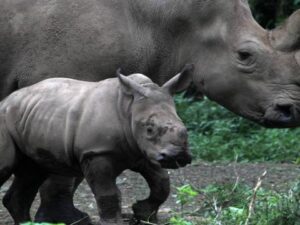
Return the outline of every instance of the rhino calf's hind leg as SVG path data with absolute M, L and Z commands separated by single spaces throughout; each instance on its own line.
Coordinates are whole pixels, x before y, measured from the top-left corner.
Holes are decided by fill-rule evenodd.
M 8 191 L 5 195 L 3 199 L 3 204 L 8 210 L 14 220 L 15 224 L 19 224 L 27 221 L 31 221 L 30 214 L 30 208 L 38 190 L 40 186 L 46 178 L 47 174 L 33 162 L 31 160 L 22 158 L 20 164 L 18 164 L 14 172 L 15 176 L 14 180 L 11 186 Z
M 13 168 L 16 162 L 16 151 L 15 146 L 10 136 L 7 132 L 4 127 L 1 127 L 2 123 L 4 122 L 0 119 L 0 167 L 0 189 L 3 184 L 11 175 L 13 171 Z
M 58 222 L 62 222 L 66 224 L 71 224 L 80 221 L 79 225 L 86 225 L 90 224 L 90 220 L 89 215 L 75 208 L 73 201 L 73 196 L 78 186 L 84 178 L 82 177 L 73 178 L 55 175 L 51 175 L 43 184 L 40 189 L 41 204 L 35 216 L 35 222 L 51 222 L 53 223 Z

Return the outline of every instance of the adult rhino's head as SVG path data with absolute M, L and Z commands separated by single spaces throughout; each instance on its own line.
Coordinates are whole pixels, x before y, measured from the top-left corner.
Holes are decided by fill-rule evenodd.
M 132 102 L 130 107 L 131 127 L 132 135 L 139 148 L 148 159 L 153 163 L 161 166 L 165 168 L 176 168 L 185 166 L 191 162 L 191 155 L 188 146 L 188 137 L 187 130 L 183 123 L 176 113 L 175 105 L 172 96 L 177 92 L 185 90 L 191 84 L 191 75 L 189 72 L 192 68 L 192 66 L 188 65 L 177 75 L 160 87 L 147 78 L 148 82 L 142 84 L 133 79 L 134 76 L 144 76 L 140 74 L 136 74 L 132 76 L 126 77 L 118 72 L 118 75 L 122 90 L 125 95 L 132 97 Z
M 291 127 L 300 125 L 300 11 L 296 11 L 282 26 L 270 31 L 264 29 L 254 20 L 246 0 L 213 0 L 209 1 L 198 1 L 199 5 L 194 5 L 192 20 L 190 27 L 185 23 L 185 31 L 189 41 L 184 44 L 175 58 L 178 62 L 178 55 L 184 63 L 184 58 L 195 64 L 194 82 L 200 91 L 209 98 L 219 103 L 234 112 L 238 114 L 268 127 Z

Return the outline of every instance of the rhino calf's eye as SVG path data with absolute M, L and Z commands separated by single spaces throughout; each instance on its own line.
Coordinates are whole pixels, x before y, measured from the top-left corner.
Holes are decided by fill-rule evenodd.
M 152 127 L 148 127 L 147 130 L 147 134 L 149 135 L 153 134 L 154 131 Z
M 148 139 L 152 139 L 156 137 L 158 133 L 158 129 L 157 131 L 156 127 L 150 126 L 148 127 L 147 127 L 146 131 L 146 135 Z

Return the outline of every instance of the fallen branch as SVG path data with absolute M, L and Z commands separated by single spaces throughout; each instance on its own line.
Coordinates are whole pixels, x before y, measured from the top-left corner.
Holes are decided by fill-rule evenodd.
M 248 210 L 248 214 L 247 218 L 245 222 L 245 225 L 248 225 L 251 217 L 254 211 L 256 196 L 257 196 L 257 192 L 261 186 L 262 185 L 262 181 L 266 175 L 267 173 L 266 169 L 260 177 L 259 176 L 256 184 L 256 185 L 253 190 L 253 194 L 250 202 Z

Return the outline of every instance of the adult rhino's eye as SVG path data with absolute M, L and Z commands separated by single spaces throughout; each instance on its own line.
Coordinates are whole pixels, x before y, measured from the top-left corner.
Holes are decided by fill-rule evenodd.
M 250 59 L 252 55 L 248 52 L 242 51 L 240 51 L 238 52 L 239 60 L 244 61 L 249 60 L 249 57 Z
M 244 71 L 245 72 L 253 72 L 254 68 L 255 70 L 256 59 L 255 55 L 251 51 L 245 50 L 239 50 L 237 53 L 237 59 L 238 67 Z

